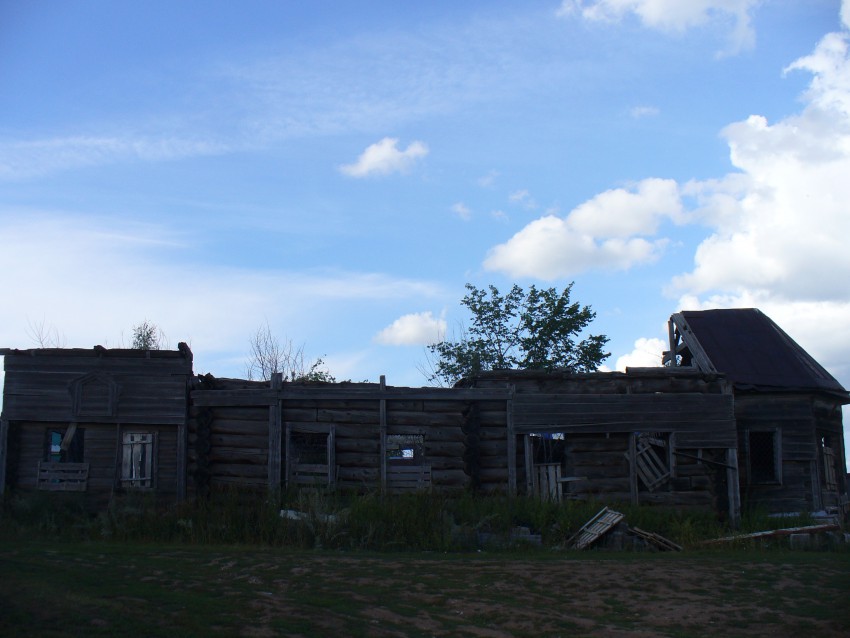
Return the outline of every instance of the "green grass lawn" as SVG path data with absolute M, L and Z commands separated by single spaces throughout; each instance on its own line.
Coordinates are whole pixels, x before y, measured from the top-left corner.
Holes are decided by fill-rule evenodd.
M 680 554 L 534 551 L 525 553 L 411 554 L 336 552 L 224 546 L 157 545 L 138 543 L 20 541 L 0 540 L 0 635 L 7 636 L 430 636 L 843 636 L 850 635 L 850 552 L 807 552 L 740 550 L 685 552 Z

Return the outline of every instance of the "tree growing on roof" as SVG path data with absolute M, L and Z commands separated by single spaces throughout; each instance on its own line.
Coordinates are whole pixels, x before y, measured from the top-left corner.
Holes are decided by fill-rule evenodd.
M 267 381 L 276 373 L 282 373 L 284 381 L 313 381 L 334 382 L 335 378 L 324 368 L 325 364 L 321 358 L 316 359 L 312 364 L 308 364 L 304 352 L 303 346 L 294 346 L 292 340 L 287 339 L 282 342 L 272 332 L 269 326 L 266 324 L 259 327 L 250 339 L 250 353 L 246 368 L 246 374 L 248 381 L 257 379 Z
M 443 341 L 426 347 L 435 360 L 428 381 L 451 384 L 486 370 L 501 369 L 545 369 L 566 368 L 576 372 L 594 371 L 611 354 L 603 350 L 609 338 L 603 335 L 588 335 L 579 341 L 580 336 L 596 316 L 590 307 L 571 302 L 572 283 L 560 292 L 555 288 L 539 289 L 532 285 L 527 291 L 515 284 L 504 297 L 495 286 L 491 285 L 485 290 L 466 283 L 467 294 L 460 301 L 472 314 L 472 323 L 458 341 Z
M 155 324 L 145 319 L 144 321 L 134 326 L 132 330 L 132 336 L 131 349 L 148 350 L 158 350 L 169 348 L 168 340 L 163 331 Z

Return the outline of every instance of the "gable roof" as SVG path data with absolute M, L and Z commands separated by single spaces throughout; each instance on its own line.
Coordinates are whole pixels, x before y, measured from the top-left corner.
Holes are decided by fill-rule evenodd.
M 737 389 L 794 389 L 817 390 L 850 396 L 840 383 L 775 323 L 758 309 L 724 309 L 700 311 L 685 311 L 672 315 L 671 320 L 693 359 L 693 364 L 704 371 L 724 373 Z

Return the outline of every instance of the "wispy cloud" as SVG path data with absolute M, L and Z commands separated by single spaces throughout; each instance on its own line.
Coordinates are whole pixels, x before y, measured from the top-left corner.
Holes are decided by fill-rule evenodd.
M 29 348 L 28 323 L 42 319 L 66 337 L 68 346 L 120 346 L 132 326 L 146 318 L 158 324 L 173 341 L 188 340 L 196 353 L 196 370 L 213 370 L 217 374 L 241 374 L 240 358 L 246 351 L 248 338 L 263 319 L 275 328 L 284 326 L 289 335 L 298 338 L 310 335 L 339 333 L 338 317 L 358 306 L 442 298 L 442 288 L 430 282 L 370 272 L 324 271 L 252 270 L 207 264 L 196 267 L 186 263 L 187 238 L 165 226 L 78 215 L 0 210 L 0 234 L 4 239 L 4 249 L 0 253 L 0 287 L 26 312 L 8 312 L 0 326 L 0 344 Z M 372 334 L 363 334 L 363 343 L 368 344 Z M 215 361 L 231 367 L 216 367 Z
M 458 203 L 453 204 L 451 208 L 452 212 L 456 214 L 459 218 L 465 221 L 469 221 L 472 216 L 472 211 L 468 206 L 461 202 L 456 202 Z
M 340 166 L 339 171 L 351 177 L 359 178 L 409 172 L 416 160 L 425 157 L 428 153 L 428 147 L 421 141 L 411 142 L 404 151 L 398 148 L 399 139 L 387 137 L 367 147 L 354 163 Z
M 720 55 L 733 54 L 753 47 L 755 43 L 755 33 L 751 24 L 751 13 L 760 4 L 760 0 L 563 0 L 557 12 L 558 17 L 565 17 L 577 15 L 586 20 L 598 22 L 618 22 L 631 13 L 635 15 L 646 27 L 669 33 L 682 33 L 690 29 L 714 22 L 731 20 L 731 27 L 729 35 L 729 45 Z
M 629 112 L 631 117 L 635 119 L 639 119 L 658 116 L 660 112 L 658 108 L 653 106 L 647 106 L 636 106 L 631 108 Z
M 228 150 L 228 144 L 209 140 L 172 137 L 138 137 L 131 135 L 120 136 L 74 136 L 23 141 L 0 142 L 0 179 L 10 180 L 34 177 L 62 170 L 137 160 L 146 161 L 166 161 L 196 156 L 220 154 Z

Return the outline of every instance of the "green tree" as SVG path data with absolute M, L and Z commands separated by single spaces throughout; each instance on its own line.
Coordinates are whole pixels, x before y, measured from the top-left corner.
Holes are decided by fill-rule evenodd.
M 154 323 L 145 320 L 132 328 L 132 336 L 131 349 L 148 350 L 159 350 L 168 348 L 168 339 L 160 328 Z
M 570 301 L 572 283 L 560 292 L 555 288 L 539 289 L 532 285 L 527 291 L 515 284 L 504 297 L 492 284 L 485 290 L 466 283 L 467 294 L 460 301 L 472 314 L 472 324 L 457 341 L 443 341 L 427 347 L 434 361 L 428 381 L 450 384 L 483 371 L 497 369 L 547 369 L 565 368 L 577 372 L 594 371 L 611 354 L 603 350 L 609 339 L 603 335 L 589 335 L 578 341 L 583 332 L 596 316 L 590 308 Z

